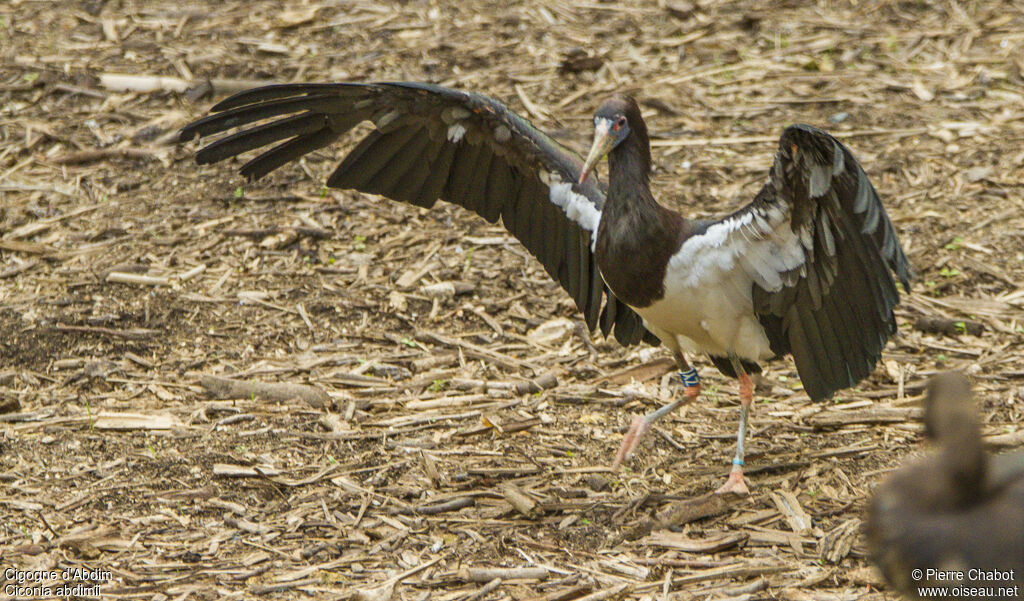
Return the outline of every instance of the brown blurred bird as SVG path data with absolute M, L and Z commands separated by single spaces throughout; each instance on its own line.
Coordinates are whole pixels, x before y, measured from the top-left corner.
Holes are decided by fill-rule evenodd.
M 879 487 L 868 509 L 867 535 L 872 559 L 880 568 L 890 584 L 911 599 L 1024 599 L 1024 451 L 990 457 L 985 451 L 967 377 L 958 373 L 944 373 L 931 380 L 925 402 L 926 436 L 937 444 L 938 450 L 899 469 Z

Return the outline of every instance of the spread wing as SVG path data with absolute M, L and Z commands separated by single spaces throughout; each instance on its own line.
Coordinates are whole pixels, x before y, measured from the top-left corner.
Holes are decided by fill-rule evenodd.
M 242 175 L 254 180 L 310 152 L 325 147 L 362 122 L 371 121 L 376 127 L 346 156 L 328 179 L 327 186 L 377 194 L 430 209 L 439 198 L 472 210 L 494 224 L 498 219 L 541 263 L 572 297 L 592 331 L 598 327 L 625 345 L 657 340 L 644 327 L 638 315 L 612 295 L 601 277 L 593 255 L 593 244 L 606 195 L 593 177 L 582 185 L 575 183 L 583 163 L 581 158 L 530 124 L 499 101 L 480 95 L 419 83 L 290 84 L 261 87 L 231 96 L 213 107 L 211 115 L 184 127 L 180 140 L 220 133 L 259 121 L 272 120 L 221 138 L 197 152 L 198 164 L 214 163 L 255 149 L 265 149 L 241 168 Z
M 907 291 L 913 273 L 892 224 L 874 188 L 848 148 L 827 133 L 806 125 L 795 125 L 784 130 L 768 181 L 749 205 L 711 225 L 684 244 L 685 260 L 693 265 L 692 278 L 723 269 L 743 270 L 745 277 L 737 281 L 753 281 L 753 310 L 764 329 L 774 354 L 792 353 L 806 391 L 813 400 L 824 399 L 838 390 L 854 386 L 873 370 L 889 337 L 897 330 L 893 309 L 899 299 L 893 271 Z

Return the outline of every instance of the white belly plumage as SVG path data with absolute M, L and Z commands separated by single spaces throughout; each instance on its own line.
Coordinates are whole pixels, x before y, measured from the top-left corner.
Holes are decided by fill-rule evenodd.
M 644 319 L 646 326 L 671 348 L 675 345 L 680 351 L 725 356 L 731 352 L 744 359 L 752 361 L 765 360 L 773 356 L 767 337 L 752 309 L 751 295 L 752 281 L 748 275 L 738 270 L 719 274 L 723 276 L 715 281 L 702 280 L 701 285 L 694 285 L 684 277 L 674 277 L 671 271 L 667 274 L 665 293 L 661 299 L 646 307 L 633 309 Z M 674 340 L 665 340 L 668 335 Z
M 669 347 L 688 352 L 701 352 L 723 357 L 732 352 L 741 358 L 753 361 L 765 360 L 774 356 L 764 330 L 753 311 L 752 292 L 754 284 L 771 291 L 779 290 L 783 284 L 781 276 L 783 272 L 802 268 L 806 260 L 805 244 L 790 229 L 787 214 L 774 206 L 734 216 L 712 225 L 703 233 L 687 240 L 667 263 L 664 296 L 647 307 L 633 308 L 645 320 L 647 327 Z M 806 246 L 811 247 L 808 234 Z

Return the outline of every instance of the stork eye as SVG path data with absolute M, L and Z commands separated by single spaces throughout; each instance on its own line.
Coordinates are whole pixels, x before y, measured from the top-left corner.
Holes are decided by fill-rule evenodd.
M 617 120 L 615 124 L 615 129 L 619 129 L 626 126 L 627 125 L 627 121 L 625 116 L 620 116 Z

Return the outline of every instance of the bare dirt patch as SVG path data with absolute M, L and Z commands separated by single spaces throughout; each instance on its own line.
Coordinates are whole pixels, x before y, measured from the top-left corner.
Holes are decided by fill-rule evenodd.
M 639 598 L 879 599 L 888 597 L 865 560 L 859 523 L 869 491 L 919 443 L 916 403 L 924 380 L 938 369 L 965 369 L 974 377 L 987 435 L 1016 433 L 1022 418 L 1024 267 L 1024 13 L 1018 3 L 877 2 L 873 3 L 620 2 L 300 3 L 146 2 L 18 2 L 0 7 L 0 436 L 0 566 L 28 569 L 87 568 L 110 571 L 101 593 L 128 598 L 212 599 L 228 595 L 292 598 L 344 596 L 394 584 L 393 599 L 567 599 L 602 590 Z M 654 138 L 656 196 L 696 217 L 724 214 L 748 201 L 765 176 L 779 133 L 787 123 L 808 122 L 844 136 L 882 195 L 920 278 L 899 309 L 900 331 L 872 377 L 826 404 L 810 404 L 789 360 L 773 362 L 759 386 L 748 455 L 753 495 L 671 532 L 642 536 L 647 519 L 718 486 L 733 453 L 737 387 L 698 359 L 707 390 L 700 400 L 663 421 L 624 472 L 607 470 L 628 419 L 682 393 L 661 352 L 573 334 L 539 345 L 526 334 L 555 318 L 577 319 L 572 303 L 503 229 L 443 203 L 429 211 L 321 186 L 344 149 L 320 151 L 253 186 L 234 174 L 238 164 L 196 167 L 192 145 L 170 145 L 164 137 L 211 106 L 176 92 L 117 92 L 101 83 L 108 73 L 262 81 L 423 80 L 490 93 L 579 149 L 588 142 L 592 109 L 612 90 L 628 90 L 641 97 Z M 209 399 L 199 381 L 206 375 L 317 386 L 331 396 L 328 404 Z M 943 319 L 954 331 L 938 335 L 913 328 L 919 317 Z M 552 374 L 558 385 L 522 395 L 515 387 Z M 464 282 L 456 296 L 432 297 L 430 284 Z M 110 271 L 152 278 L 149 283 L 111 283 Z

